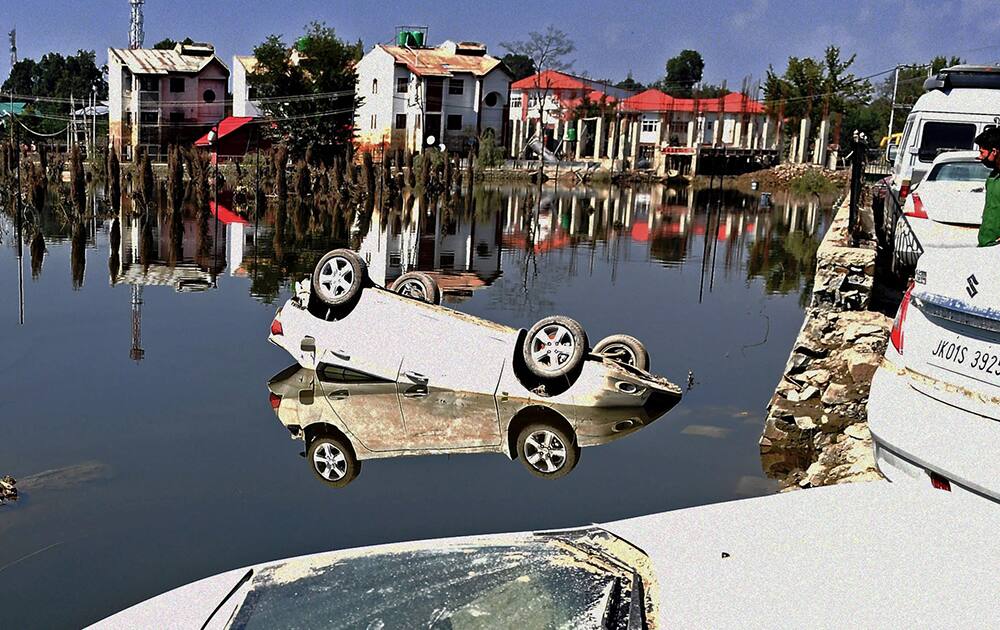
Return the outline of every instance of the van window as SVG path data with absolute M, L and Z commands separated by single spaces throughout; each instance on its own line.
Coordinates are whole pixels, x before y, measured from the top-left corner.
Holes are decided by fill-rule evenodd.
M 976 125 L 967 123 L 933 122 L 929 121 L 924 124 L 919 150 L 918 157 L 922 162 L 932 162 L 941 150 L 962 150 L 973 149 L 973 142 L 976 135 Z
M 900 142 L 898 146 L 896 158 L 894 162 L 894 167 L 900 164 L 904 158 L 905 153 L 908 149 L 910 145 L 910 138 L 913 125 L 913 118 L 911 115 L 906 121 Z

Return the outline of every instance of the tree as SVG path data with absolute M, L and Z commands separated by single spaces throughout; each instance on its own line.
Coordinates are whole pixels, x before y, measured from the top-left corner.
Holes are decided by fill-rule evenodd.
M 9 77 L 0 87 L 3 92 L 26 96 L 46 97 L 53 100 L 30 102 L 25 116 L 26 124 L 47 134 L 65 128 L 70 106 L 68 99 L 74 96 L 76 108 L 82 108 L 93 93 L 95 87 L 98 100 L 107 99 L 108 85 L 105 77 L 106 67 L 97 67 L 95 51 L 79 50 L 76 55 L 65 57 L 58 53 L 47 53 L 38 61 L 28 58 L 21 60 L 13 67 Z
M 530 60 L 536 71 L 534 82 L 532 87 L 534 103 L 537 108 L 539 123 L 544 126 L 546 117 L 546 107 L 551 89 L 551 82 L 542 80 L 542 75 L 548 71 L 566 71 L 572 67 L 573 61 L 565 58 L 575 50 L 575 46 L 566 33 L 550 24 L 543 33 L 530 32 L 526 40 L 499 43 L 501 47 L 507 50 L 509 54 L 522 56 Z M 558 116 L 558 112 L 549 112 Z M 538 166 L 541 170 L 541 159 Z M 545 139 L 540 137 L 540 142 Z
M 522 54 L 507 53 L 502 57 L 502 61 L 510 72 L 514 81 L 520 80 L 536 73 L 535 65 L 532 59 Z
M 699 52 L 691 49 L 685 49 L 665 63 L 666 75 L 663 81 L 663 91 L 675 97 L 686 98 L 691 97 L 694 86 L 701 81 L 704 69 L 704 60 Z
M 295 158 L 304 157 L 307 148 L 312 147 L 314 155 L 325 162 L 345 150 L 352 140 L 354 111 L 360 103 L 354 92 L 357 76 L 354 68 L 357 51 L 357 44 L 348 44 L 336 37 L 334 30 L 319 22 L 313 22 L 306 29 L 304 37 L 299 38 L 295 52 L 277 35 L 270 35 L 253 50 L 258 66 L 248 77 L 249 84 L 256 89 L 262 110 L 267 117 L 274 119 L 274 126 L 263 126 L 276 142 L 286 143 Z
M 631 71 L 629 71 L 626 78 L 614 85 L 617 88 L 637 92 L 642 91 L 645 86 L 641 83 L 635 80 Z
M 170 38 L 166 38 L 154 44 L 153 49 L 162 50 L 169 50 L 175 48 L 178 42 Z M 185 45 L 193 44 L 194 40 L 189 37 L 187 37 L 178 43 Z

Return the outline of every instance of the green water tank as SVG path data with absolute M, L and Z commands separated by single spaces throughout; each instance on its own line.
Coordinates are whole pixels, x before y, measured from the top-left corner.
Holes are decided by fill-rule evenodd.
M 425 43 L 425 34 L 421 31 L 412 31 L 411 33 L 413 40 L 412 46 L 418 48 L 422 48 Z
M 404 47 L 408 45 L 408 41 L 410 36 L 410 31 L 401 31 L 397 32 L 396 40 L 396 44 L 400 47 Z
M 565 140 L 568 141 L 575 142 L 577 139 L 577 130 L 575 122 L 572 122 L 566 130 L 565 136 Z

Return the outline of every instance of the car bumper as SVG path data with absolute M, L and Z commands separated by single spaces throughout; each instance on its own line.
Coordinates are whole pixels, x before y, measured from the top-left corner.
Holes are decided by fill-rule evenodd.
M 868 421 L 875 445 L 876 462 L 883 475 L 892 482 L 930 486 L 930 474 L 935 473 L 948 480 L 954 493 L 987 498 L 1000 503 L 1000 422 L 948 405 L 913 389 L 907 377 L 884 364 L 874 375 L 868 406 Z

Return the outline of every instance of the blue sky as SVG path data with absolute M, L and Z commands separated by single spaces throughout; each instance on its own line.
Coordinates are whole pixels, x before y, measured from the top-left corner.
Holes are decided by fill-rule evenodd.
M 665 60 L 685 48 L 699 49 L 706 61 L 705 80 L 718 83 L 725 79 L 733 88 L 748 74 L 760 79 L 769 64 L 782 69 L 788 56 L 818 56 L 829 43 L 840 46 L 845 53 L 857 52 L 856 73 L 871 74 L 901 63 L 926 60 L 936 54 L 958 54 L 973 62 L 1000 62 L 1000 3 L 989 0 L 894 1 L 888 0 L 750 0 L 729 3 L 720 0 L 623 2 L 611 0 L 462 2 L 299 0 L 146 0 L 146 45 L 167 37 L 212 41 L 228 64 L 233 54 L 246 54 L 269 33 L 285 34 L 290 42 L 311 19 L 323 20 L 352 42 L 360 37 L 367 46 L 391 39 L 397 24 L 427 24 L 432 44 L 447 39 L 472 39 L 486 42 L 492 52 L 503 53 L 498 42 L 523 38 L 526 33 L 553 24 L 567 32 L 577 45 L 574 70 L 599 78 L 623 78 L 630 69 L 638 80 L 647 82 L 662 76 Z M 106 60 L 105 48 L 127 46 L 129 8 L 127 0 L 6 0 L 0 15 L 0 33 L 17 26 L 20 57 L 36 57 L 51 50 L 70 54 L 81 48 L 98 50 L 98 60 Z M 0 53 L 0 77 L 9 72 L 8 54 Z

